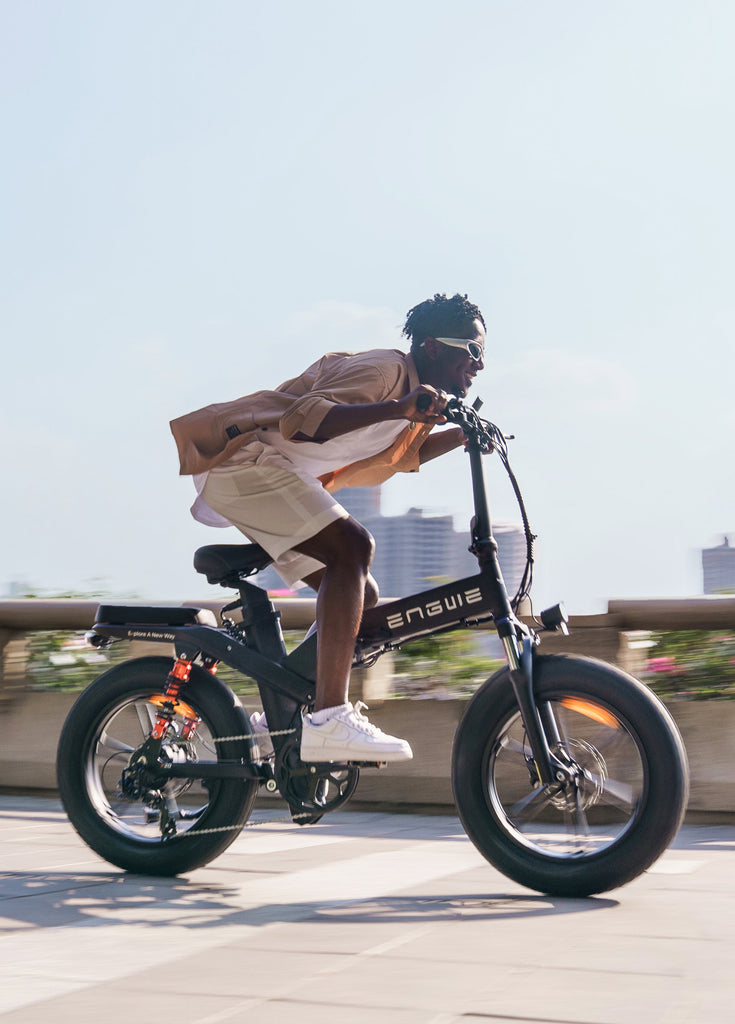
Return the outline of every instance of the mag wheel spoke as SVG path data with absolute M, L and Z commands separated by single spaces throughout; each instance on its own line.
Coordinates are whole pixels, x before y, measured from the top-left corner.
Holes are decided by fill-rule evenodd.
M 534 773 L 532 753 L 519 715 L 513 710 L 498 726 L 488 746 L 486 776 L 486 799 L 501 825 L 515 841 L 547 856 L 566 858 L 585 856 L 601 851 L 613 844 L 632 826 L 645 786 L 645 762 L 636 737 L 612 710 L 582 698 L 564 696 L 545 704 L 546 720 L 554 723 L 556 732 L 551 748 L 554 756 L 563 767 L 564 780 L 541 787 Z
M 519 823 L 532 821 L 547 807 L 554 791 L 558 787 L 539 786 L 510 807 L 507 812 L 509 818 L 513 821 Z
M 205 811 L 209 800 L 209 792 L 199 779 L 170 779 L 161 785 L 156 782 L 155 772 L 136 774 L 130 771 L 133 755 L 147 737 L 156 719 L 156 695 L 145 694 L 126 698 L 109 710 L 89 748 L 85 776 L 85 784 L 91 801 L 110 827 L 126 837 L 158 843 L 188 830 Z M 182 739 L 185 720 L 178 711 L 171 722 L 161 750 L 164 759 L 180 763 L 195 760 L 210 760 L 215 746 L 206 723 L 200 722 L 192 736 Z
M 129 755 L 133 752 L 134 748 L 129 743 L 121 741 L 111 736 L 104 730 L 101 734 L 98 741 L 100 750 L 108 750 L 113 754 L 116 752 Z
M 605 803 L 629 812 L 634 810 L 639 795 L 631 784 L 609 779 L 604 780 L 600 780 L 602 788 L 602 798 Z
M 154 706 L 150 701 L 144 700 L 134 701 L 134 710 L 139 723 L 142 738 L 145 738 L 150 732 L 155 722 L 155 710 Z

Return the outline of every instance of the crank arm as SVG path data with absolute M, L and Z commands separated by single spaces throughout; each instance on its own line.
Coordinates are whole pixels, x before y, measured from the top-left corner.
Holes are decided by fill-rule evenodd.
M 158 779 L 187 778 L 201 779 L 238 778 L 252 780 L 259 780 L 264 777 L 258 765 L 239 762 L 230 762 L 224 761 L 212 762 L 200 761 L 177 764 L 159 764 L 152 771 Z

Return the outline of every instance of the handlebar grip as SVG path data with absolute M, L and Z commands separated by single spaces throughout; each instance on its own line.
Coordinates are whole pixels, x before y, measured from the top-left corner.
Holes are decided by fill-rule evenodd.
M 416 407 L 418 411 L 422 412 L 426 412 L 429 408 L 431 404 L 432 400 L 432 396 L 428 394 L 421 394 L 416 401 Z

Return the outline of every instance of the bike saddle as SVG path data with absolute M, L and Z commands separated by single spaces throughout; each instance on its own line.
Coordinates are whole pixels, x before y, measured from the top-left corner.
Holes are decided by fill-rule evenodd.
M 199 548 L 195 553 L 193 563 L 196 571 L 205 575 L 209 583 L 227 585 L 231 585 L 242 577 L 249 576 L 263 569 L 274 560 L 259 544 L 245 544 L 243 545 L 210 545 Z

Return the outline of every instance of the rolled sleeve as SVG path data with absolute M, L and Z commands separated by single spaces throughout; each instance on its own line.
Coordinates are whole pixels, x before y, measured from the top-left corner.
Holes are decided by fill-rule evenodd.
M 280 430 L 283 437 L 288 440 L 292 439 L 296 434 L 303 434 L 309 437 L 313 437 L 327 414 L 337 403 L 322 395 L 316 395 L 312 394 L 300 400 L 280 419 Z
M 401 392 L 405 378 L 405 369 L 398 363 L 382 366 L 363 361 L 357 362 L 353 359 L 343 361 L 326 372 L 310 393 L 297 400 L 281 418 L 280 430 L 283 437 L 289 440 L 298 434 L 313 437 L 329 411 L 335 406 L 351 404 L 371 404 L 394 398 Z

